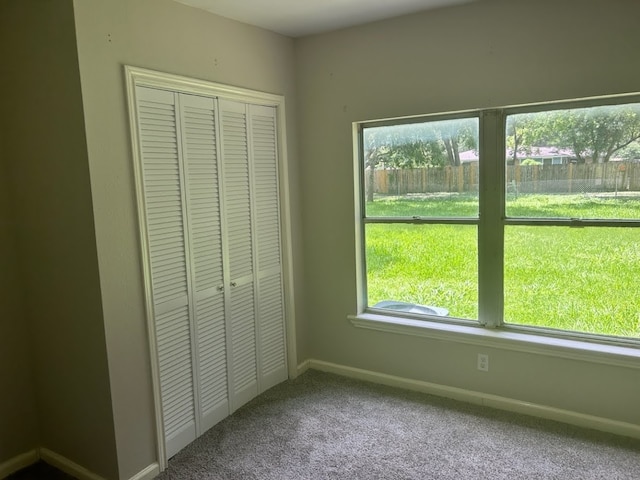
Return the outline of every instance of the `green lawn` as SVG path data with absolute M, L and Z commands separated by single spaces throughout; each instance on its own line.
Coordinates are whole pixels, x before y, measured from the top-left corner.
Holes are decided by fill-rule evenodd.
M 505 322 L 623 336 L 640 336 L 640 264 L 640 229 L 626 228 L 585 228 L 509 226 L 505 232 Z M 367 284 L 370 306 L 381 300 L 393 299 L 448 308 L 453 317 L 477 319 L 477 266 L 476 227 L 467 225 L 432 225 L 370 224 L 366 226 Z M 640 218 L 640 200 L 557 196 L 523 196 L 509 201 L 509 214 L 513 216 L 526 215 L 553 217 Z M 367 205 L 368 216 L 395 216 L 420 215 L 465 216 L 476 212 L 473 199 L 463 197 L 425 198 L 392 198 L 379 199 Z

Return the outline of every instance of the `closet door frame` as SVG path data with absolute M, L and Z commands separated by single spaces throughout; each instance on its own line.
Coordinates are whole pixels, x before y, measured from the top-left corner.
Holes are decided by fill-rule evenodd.
M 293 273 L 291 223 L 286 134 L 285 101 L 283 96 L 166 73 L 125 65 L 124 69 L 129 115 L 129 124 L 131 139 L 140 239 L 141 268 L 143 274 L 145 297 L 145 311 L 149 346 L 156 432 L 156 445 L 158 461 L 161 471 L 166 469 L 168 460 L 165 447 L 158 355 L 154 318 L 154 312 L 148 254 L 145 202 L 143 190 L 142 160 L 140 140 L 138 130 L 136 87 L 142 86 L 182 93 L 234 100 L 247 103 L 275 107 L 276 111 L 278 154 L 278 172 L 281 240 L 284 293 L 284 307 L 287 365 L 289 378 L 296 378 L 298 371 L 297 367 Z

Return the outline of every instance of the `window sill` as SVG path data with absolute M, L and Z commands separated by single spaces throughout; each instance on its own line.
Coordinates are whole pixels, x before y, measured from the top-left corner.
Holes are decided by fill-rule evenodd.
M 463 325 L 405 318 L 369 313 L 362 313 L 358 315 L 349 315 L 348 318 L 355 327 L 399 334 L 417 336 L 459 343 L 510 350 L 609 365 L 640 369 L 640 348 L 575 340 L 541 335 L 532 333 L 525 333 Z

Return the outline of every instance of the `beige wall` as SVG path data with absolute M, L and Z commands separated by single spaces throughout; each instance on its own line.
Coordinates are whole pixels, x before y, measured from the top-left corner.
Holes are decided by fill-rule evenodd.
M 14 74 L 2 77 L 5 144 L 0 196 L 0 222 L 15 222 L 0 234 L 2 252 L 18 243 L 19 265 L 14 255 L 2 255 L 0 313 L 8 312 L 14 322 L 0 324 L 0 368 L 6 368 L 5 356 L 20 360 L 3 377 L 16 387 L 12 396 L 0 398 L 0 429 L 16 430 L 17 422 L 7 412 L 21 404 L 25 429 L 7 447 L 0 438 L 0 461 L 34 447 L 37 438 L 31 389 L 35 388 L 41 433 L 38 443 L 109 479 L 127 479 L 157 460 L 132 166 L 122 65 L 127 64 L 285 95 L 293 213 L 299 361 L 312 358 L 514 398 L 640 424 L 638 371 L 500 350 L 481 349 L 491 355 L 491 372 L 480 377 L 474 368 L 477 347 L 355 329 L 345 318 L 355 311 L 355 263 L 351 121 L 638 90 L 640 67 L 632 61 L 640 46 L 635 24 L 640 12 L 636 0 L 540 0 L 528 6 L 519 1 L 492 0 L 297 40 L 293 40 L 165 0 L 72 0 L 45 0 L 34 2 L 2 0 L 3 45 L 11 45 L 3 58 Z M 29 382 L 28 329 L 22 318 L 31 325 L 35 387 Z M 329 169 L 334 173 L 329 186 L 316 181 Z M 23 290 L 13 280 L 22 272 Z M 9 177 L 14 190 L 4 190 Z M 4 338 L 15 340 L 8 349 Z
M 294 118 L 293 42 L 288 38 L 229 20 L 168 0 L 76 0 L 74 4 L 88 147 L 105 325 L 106 329 L 120 478 L 128 478 L 156 460 L 153 407 L 141 268 L 138 239 L 137 217 L 123 65 L 131 65 L 284 95 L 287 103 L 290 173 L 296 187 L 296 125 Z M 299 215 L 297 191 L 293 189 L 294 220 Z M 301 354 L 306 356 L 304 341 L 300 339 Z M 300 241 L 294 245 L 299 257 Z M 300 336 L 304 339 L 304 327 L 300 327 Z
M 18 261 L 17 241 L 12 199 L 10 193 L 12 186 L 9 167 L 10 159 L 5 146 L 4 134 L 7 130 L 8 115 L 1 115 L 0 120 L 0 380 L 0 464 L 16 456 L 32 450 L 38 446 L 37 426 L 32 365 L 31 360 L 31 345 L 27 320 L 24 310 L 24 291 Z M 8 31 L 9 3 L 0 3 L 0 58 L 7 59 Z M 0 65 L 0 91 L 6 91 L 9 75 L 7 62 Z
M 72 5 L 71 0 L 46 0 L 35 2 L 9 0 L 2 3 L 8 26 L 4 34 L 9 46 L 8 56 L 2 58 L 10 68 L 2 88 L 5 148 L 11 178 L 17 242 L 24 288 L 25 314 L 32 334 L 35 387 L 40 433 L 38 446 L 45 447 L 98 474 L 113 479 L 117 468 L 101 304 L 87 155 L 85 141 Z M 14 334 L 19 342 L 24 333 Z
M 640 88 L 640 65 L 636 60 L 640 45 L 637 22 L 640 17 L 640 3 L 634 0 L 546 0 L 530 1 L 496 0 L 439 10 L 296 40 L 296 67 L 298 95 L 303 216 L 306 305 L 310 323 L 311 357 L 327 361 L 562 408 L 640 425 L 640 370 L 614 367 L 496 349 L 492 349 L 358 329 L 351 325 L 346 316 L 356 312 L 353 166 L 351 121 L 636 91 Z M 481 351 L 491 355 L 491 371 L 487 374 L 476 371 L 476 354 Z

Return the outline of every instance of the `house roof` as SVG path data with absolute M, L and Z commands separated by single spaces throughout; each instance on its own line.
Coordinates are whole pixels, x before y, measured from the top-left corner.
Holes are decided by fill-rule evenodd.
M 516 158 L 523 159 L 529 158 L 536 159 L 556 157 L 575 158 L 574 152 L 570 149 L 564 149 L 556 147 L 542 146 L 537 147 L 531 147 L 531 151 L 519 151 Z M 467 163 L 479 160 L 479 155 L 477 150 L 467 150 L 459 153 L 461 163 Z M 505 153 L 507 158 L 513 158 L 513 150 L 507 149 Z
M 564 149 L 556 147 L 539 146 L 541 147 L 531 147 L 531 150 L 527 152 L 518 152 L 517 157 L 520 158 L 538 158 L 561 157 L 575 157 L 573 150 L 569 149 Z M 506 155 L 513 156 L 513 150 L 508 150 Z

